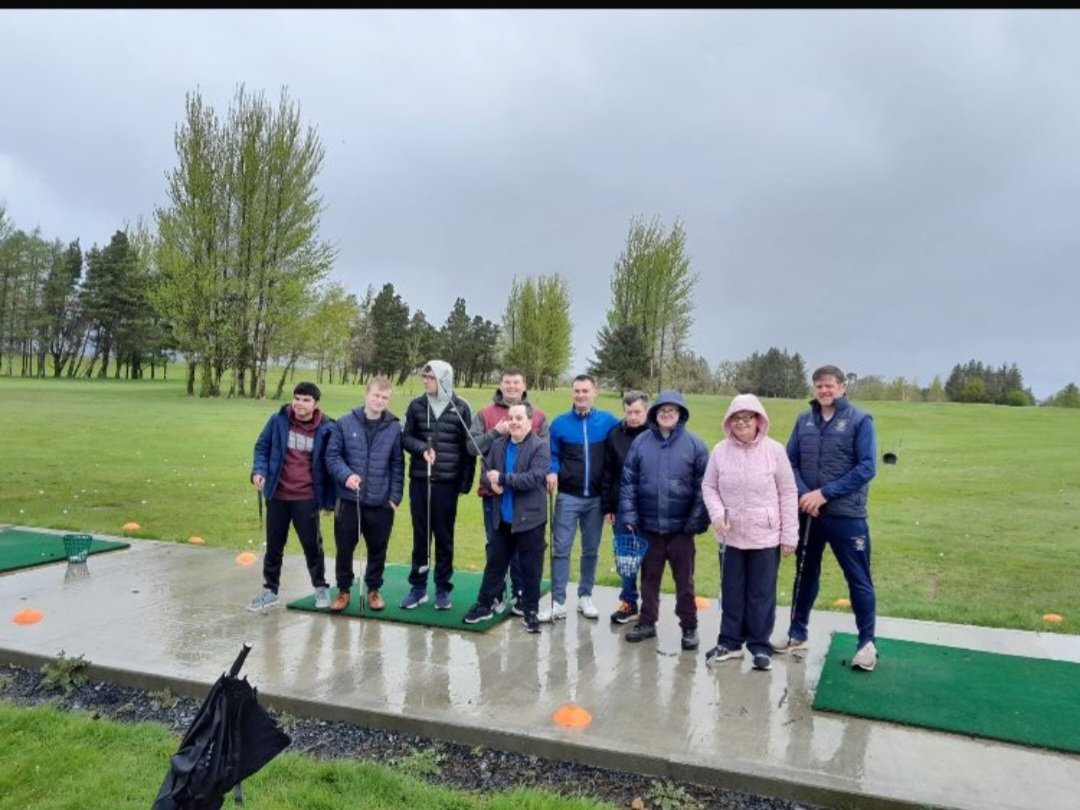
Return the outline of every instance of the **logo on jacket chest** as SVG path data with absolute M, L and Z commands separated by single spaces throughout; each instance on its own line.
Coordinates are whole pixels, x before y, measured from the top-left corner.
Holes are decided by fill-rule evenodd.
M 836 432 L 845 432 L 848 425 L 848 419 L 839 419 L 835 420 L 834 428 Z

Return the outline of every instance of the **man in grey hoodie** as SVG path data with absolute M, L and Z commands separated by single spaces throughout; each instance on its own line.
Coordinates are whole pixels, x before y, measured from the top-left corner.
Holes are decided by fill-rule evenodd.
M 442 360 L 432 360 L 421 369 L 426 392 L 413 399 L 406 410 L 402 441 L 403 449 L 410 455 L 409 497 L 413 531 L 412 567 L 409 576 L 410 590 L 400 606 L 411 610 L 428 601 L 427 584 L 429 571 L 434 562 L 435 610 L 451 609 L 454 534 L 458 496 L 469 492 L 475 475 L 476 457 L 469 452 L 471 409 L 467 402 L 453 393 L 453 368 Z M 430 542 L 434 535 L 434 561 L 431 557 Z

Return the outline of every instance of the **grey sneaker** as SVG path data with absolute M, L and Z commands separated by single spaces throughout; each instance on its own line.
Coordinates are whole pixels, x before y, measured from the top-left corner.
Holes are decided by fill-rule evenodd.
M 776 654 L 785 654 L 791 652 L 797 652 L 809 650 L 809 643 L 807 639 L 798 639 L 790 637 L 786 637 L 772 644 Z
M 876 647 L 873 641 L 870 641 L 857 651 L 851 662 L 852 668 L 868 672 L 873 671 L 876 666 L 877 658 Z
M 402 601 L 400 606 L 404 609 L 411 610 L 428 601 L 428 597 L 426 588 L 419 588 L 413 587 Z
M 315 609 L 328 609 L 330 606 L 329 587 L 325 586 L 320 586 L 315 588 Z
M 706 652 L 706 666 L 711 667 L 723 662 L 739 659 L 743 658 L 744 652 L 742 648 L 733 650 L 719 644 Z
M 279 595 L 269 589 L 264 587 L 251 601 L 248 606 L 248 610 L 254 612 L 258 612 L 271 607 L 279 603 Z
M 753 656 L 753 669 L 761 671 L 769 671 L 772 667 L 771 657 L 769 655 L 762 653 L 758 653 Z
M 450 610 L 452 607 L 452 602 L 449 591 L 437 591 L 434 608 L 437 610 Z

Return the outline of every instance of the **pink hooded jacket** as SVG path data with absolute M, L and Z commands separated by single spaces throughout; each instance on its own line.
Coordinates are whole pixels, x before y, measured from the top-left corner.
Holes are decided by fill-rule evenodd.
M 783 445 L 768 437 L 769 419 L 759 400 L 753 394 L 742 394 L 733 399 L 724 417 L 724 433 L 727 438 L 716 445 L 711 453 L 702 484 L 703 498 L 711 520 L 722 519 L 726 507 L 730 526 L 726 542 L 729 546 L 742 549 L 772 548 L 779 544 L 794 549 L 798 540 L 798 512 L 797 489 L 793 473 Z M 741 411 L 752 411 L 758 413 L 758 433 L 750 443 L 744 444 L 734 437 L 729 417 Z

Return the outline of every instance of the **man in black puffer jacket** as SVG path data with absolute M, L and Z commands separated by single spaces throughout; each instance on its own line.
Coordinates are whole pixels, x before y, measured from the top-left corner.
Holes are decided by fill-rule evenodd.
M 392 393 L 392 384 L 386 378 L 372 378 L 367 387 L 364 406 L 352 410 L 337 422 L 326 452 L 327 465 L 336 485 L 337 501 L 335 512 L 336 574 L 338 593 L 330 607 L 333 612 L 343 611 L 348 606 L 354 577 L 353 555 L 361 533 L 365 540 L 368 561 L 364 578 L 367 594 L 367 607 L 378 612 L 386 606 L 381 594 L 387 549 L 396 510 L 403 497 L 404 460 L 402 450 L 400 420 L 387 409 Z
M 412 567 L 409 575 L 410 591 L 400 605 L 407 610 L 428 602 L 427 586 L 428 574 L 432 562 L 429 558 L 429 540 L 434 535 L 435 549 L 434 553 L 436 597 L 435 606 L 438 611 L 451 609 L 454 535 L 458 496 L 469 492 L 475 475 L 476 457 L 468 452 L 472 416 L 469 403 L 453 394 L 453 368 L 445 361 L 431 360 L 421 371 L 426 392 L 412 400 L 407 408 L 402 443 L 410 458 L 409 500 L 413 529 Z

